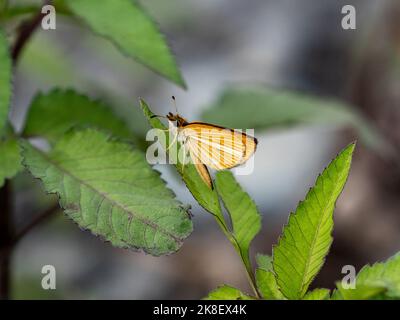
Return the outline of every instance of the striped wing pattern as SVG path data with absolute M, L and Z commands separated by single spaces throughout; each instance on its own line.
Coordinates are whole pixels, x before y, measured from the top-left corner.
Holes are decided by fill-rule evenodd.
M 256 149 L 257 144 L 257 140 L 253 137 L 239 131 L 226 128 L 198 122 L 193 122 L 179 128 L 180 141 L 184 141 L 185 150 L 189 151 L 190 157 L 200 175 L 206 184 L 212 189 L 212 180 L 206 166 L 218 170 L 229 169 L 242 164 L 248 160 L 252 156 Z

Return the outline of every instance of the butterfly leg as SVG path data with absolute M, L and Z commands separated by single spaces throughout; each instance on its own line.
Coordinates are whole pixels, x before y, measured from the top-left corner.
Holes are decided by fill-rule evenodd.
M 188 158 L 188 154 L 190 150 L 190 149 L 187 148 L 187 137 L 186 140 L 182 143 L 183 153 L 182 171 L 182 175 L 183 174 L 185 165 L 186 165 L 186 162 Z
M 185 143 L 182 144 L 183 152 L 183 157 L 181 171 L 182 169 L 182 176 L 184 172 L 184 169 L 186 161 L 186 151 L 187 153 Z
M 177 140 L 178 132 L 176 132 L 176 134 L 174 136 L 172 141 L 166 149 L 167 152 L 173 145 L 176 141 Z

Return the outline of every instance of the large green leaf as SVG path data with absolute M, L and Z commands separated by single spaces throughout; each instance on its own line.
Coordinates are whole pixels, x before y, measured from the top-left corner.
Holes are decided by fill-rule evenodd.
M 0 139 L 0 187 L 4 185 L 5 179 L 10 179 L 16 175 L 22 168 L 21 164 L 20 153 L 18 142 L 16 138 L 12 136 L 8 136 Z
M 177 66 L 176 62 L 164 38 L 158 29 L 156 24 L 152 20 L 135 1 L 129 0 L 102 0 L 100 6 L 98 0 L 68 0 L 67 4 L 74 14 L 84 20 L 96 34 L 100 35 L 109 39 L 125 54 L 134 58 L 138 61 L 181 86 L 185 87 L 184 81 Z
M 201 206 L 217 217 L 218 221 L 225 226 L 226 226 L 221 210 L 217 193 L 215 190 L 211 190 L 199 175 L 194 165 L 189 163 L 183 167 L 179 160 L 179 156 L 177 159 L 176 169 L 182 177 L 189 190 Z M 154 114 L 143 100 L 141 100 L 140 104 L 145 115 L 150 124 L 153 128 L 166 131 L 167 127 L 156 117 L 153 118 Z M 169 135 L 165 133 L 165 141 L 159 139 L 159 141 L 164 149 L 170 145 Z M 170 148 L 170 150 L 174 150 L 174 148 Z
M 387 297 L 400 299 L 400 253 L 399 253 L 384 262 L 376 263 L 372 266 L 368 265 L 364 266 L 357 275 L 354 289 L 345 289 L 340 282 L 336 283 L 340 293 L 340 297 L 347 300 L 354 300 L 378 298 Z
M 390 152 L 392 149 L 376 130 L 370 125 L 366 119 L 345 103 L 330 99 L 324 99 L 304 94 L 287 91 L 262 88 L 232 88 L 225 91 L 218 100 L 202 114 L 205 121 L 233 128 L 245 128 L 264 129 L 287 126 L 299 125 L 316 124 L 320 125 L 329 124 L 342 127 L 352 127 L 356 129 L 362 142 L 368 146 L 382 152 Z
M 104 133 L 93 129 L 86 129 L 81 131 L 71 130 L 59 140 L 52 151 L 45 153 L 35 148 L 26 141 L 22 141 L 24 162 L 33 176 L 42 180 L 47 192 L 59 194 L 60 204 L 66 214 L 70 217 L 82 228 L 91 230 L 95 234 L 109 241 L 115 246 L 127 248 L 138 248 L 154 255 L 168 254 L 175 251 L 181 246 L 182 242 L 192 231 L 192 224 L 189 213 L 175 197 L 172 191 L 167 188 L 157 172 L 149 166 L 142 153 L 132 148 L 129 144 L 116 141 Z
M 236 181 L 233 175 L 230 171 L 219 171 L 216 175 L 216 180 L 215 182 L 216 188 L 229 214 L 232 224 L 232 233 L 240 250 L 241 256 L 250 267 L 249 254 L 250 243 L 261 229 L 261 218 L 254 202 L 250 197 L 240 186 Z
M 283 234 L 279 240 L 278 245 L 274 247 L 273 254 L 273 268 L 277 277 L 278 284 L 283 294 L 290 299 L 301 299 L 307 291 L 308 287 L 322 266 L 326 255 L 332 242 L 333 214 L 336 201 L 340 194 L 346 182 L 349 172 L 353 153 L 355 145 L 351 144 L 342 151 L 329 165 L 318 178 L 315 185 L 308 193 L 304 201 L 300 202 L 295 212 L 290 215 L 288 223 L 283 230 Z
M 110 108 L 99 101 L 92 100 L 87 97 L 72 90 L 67 90 L 55 89 L 46 94 L 38 94 L 34 99 L 31 105 L 27 116 L 26 123 L 23 133 L 24 136 L 41 136 L 53 143 L 63 136 L 64 133 L 74 126 L 92 126 L 106 130 L 118 137 L 128 139 L 132 139 L 133 136 L 126 124 L 120 119 L 114 115 Z
M 3 33 L 0 29 L 0 135 L 3 133 L 7 120 L 12 91 L 11 83 L 12 71 L 12 65 L 11 60 L 9 54 L 9 50 L 7 41 Z
M 243 293 L 239 290 L 233 287 L 226 285 L 224 285 L 219 287 L 211 292 L 209 294 L 205 299 L 206 300 L 248 300 L 255 299 L 250 296 Z

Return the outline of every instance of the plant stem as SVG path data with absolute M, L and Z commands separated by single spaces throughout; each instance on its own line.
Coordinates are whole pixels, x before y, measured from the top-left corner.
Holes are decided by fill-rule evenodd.
M 236 238 L 232 235 L 232 240 L 230 240 L 235 249 L 240 257 L 246 271 L 246 275 L 249 283 L 256 297 L 256 298 L 260 299 L 261 298 L 257 289 L 256 283 L 253 272 L 250 260 L 248 251 L 244 252 L 242 250 L 237 242 Z
M 4 185 L 0 190 L 0 300 L 5 300 L 9 299 L 10 287 L 10 271 L 11 249 L 10 251 L 11 243 L 11 239 L 13 238 L 14 232 L 12 218 L 12 196 L 10 182 L 6 181 Z
M 45 14 L 41 13 L 41 7 L 39 10 L 31 19 L 24 23 L 19 27 L 19 33 L 15 42 L 11 55 L 14 66 L 16 63 L 21 53 L 23 48 L 41 22 Z M 51 1 L 44 1 L 42 5 L 46 5 L 51 3 Z
M 261 298 L 257 289 L 256 283 L 250 260 L 248 252 L 245 254 L 244 255 L 240 249 L 239 253 L 241 257 L 243 263 L 246 270 L 246 273 L 248 281 L 252 289 L 255 294 L 255 296 L 259 299 Z
M 260 296 L 258 292 L 255 280 L 253 273 L 251 264 L 248 252 L 244 253 L 242 251 L 236 239 L 232 233 L 227 227 L 225 222 L 220 220 L 222 219 L 219 215 L 213 214 L 215 219 L 217 223 L 220 227 L 224 234 L 231 243 L 238 254 L 243 264 L 246 271 L 246 275 L 249 283 L 256 297 L 256 298 L 260 299 Z
M 60 209 L 60 207 L 57 203 L 39 214 L 19 232 L 14 236 L 12 242 L 12 246 L 14 246 L 30 231 L 35 227 L 40 224 L 51 216 Z

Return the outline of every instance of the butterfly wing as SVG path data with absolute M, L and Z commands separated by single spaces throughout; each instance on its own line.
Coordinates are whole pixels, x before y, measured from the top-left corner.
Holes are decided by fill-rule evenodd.
M 195 168 L 201 177 L 204 182 L 208 185 L 210 189 L 213 189 L 213 185 L 211 177 L 207 168 L 204 164 L 200 163 L 200 162 L 197 158 L 196 160 L 196 155 L 191 151 L 190 150 L 190 155 L 193 160 Z
M 217 170 L 229 169 L 242 164 L 247 161 L 256 150 L 257 140 L 253 137 L 241 132 L 226 128 L 199 122 L 192 122 L 180 128 L 180 134 L 190 152 L 191 156 L 193 160 Z

